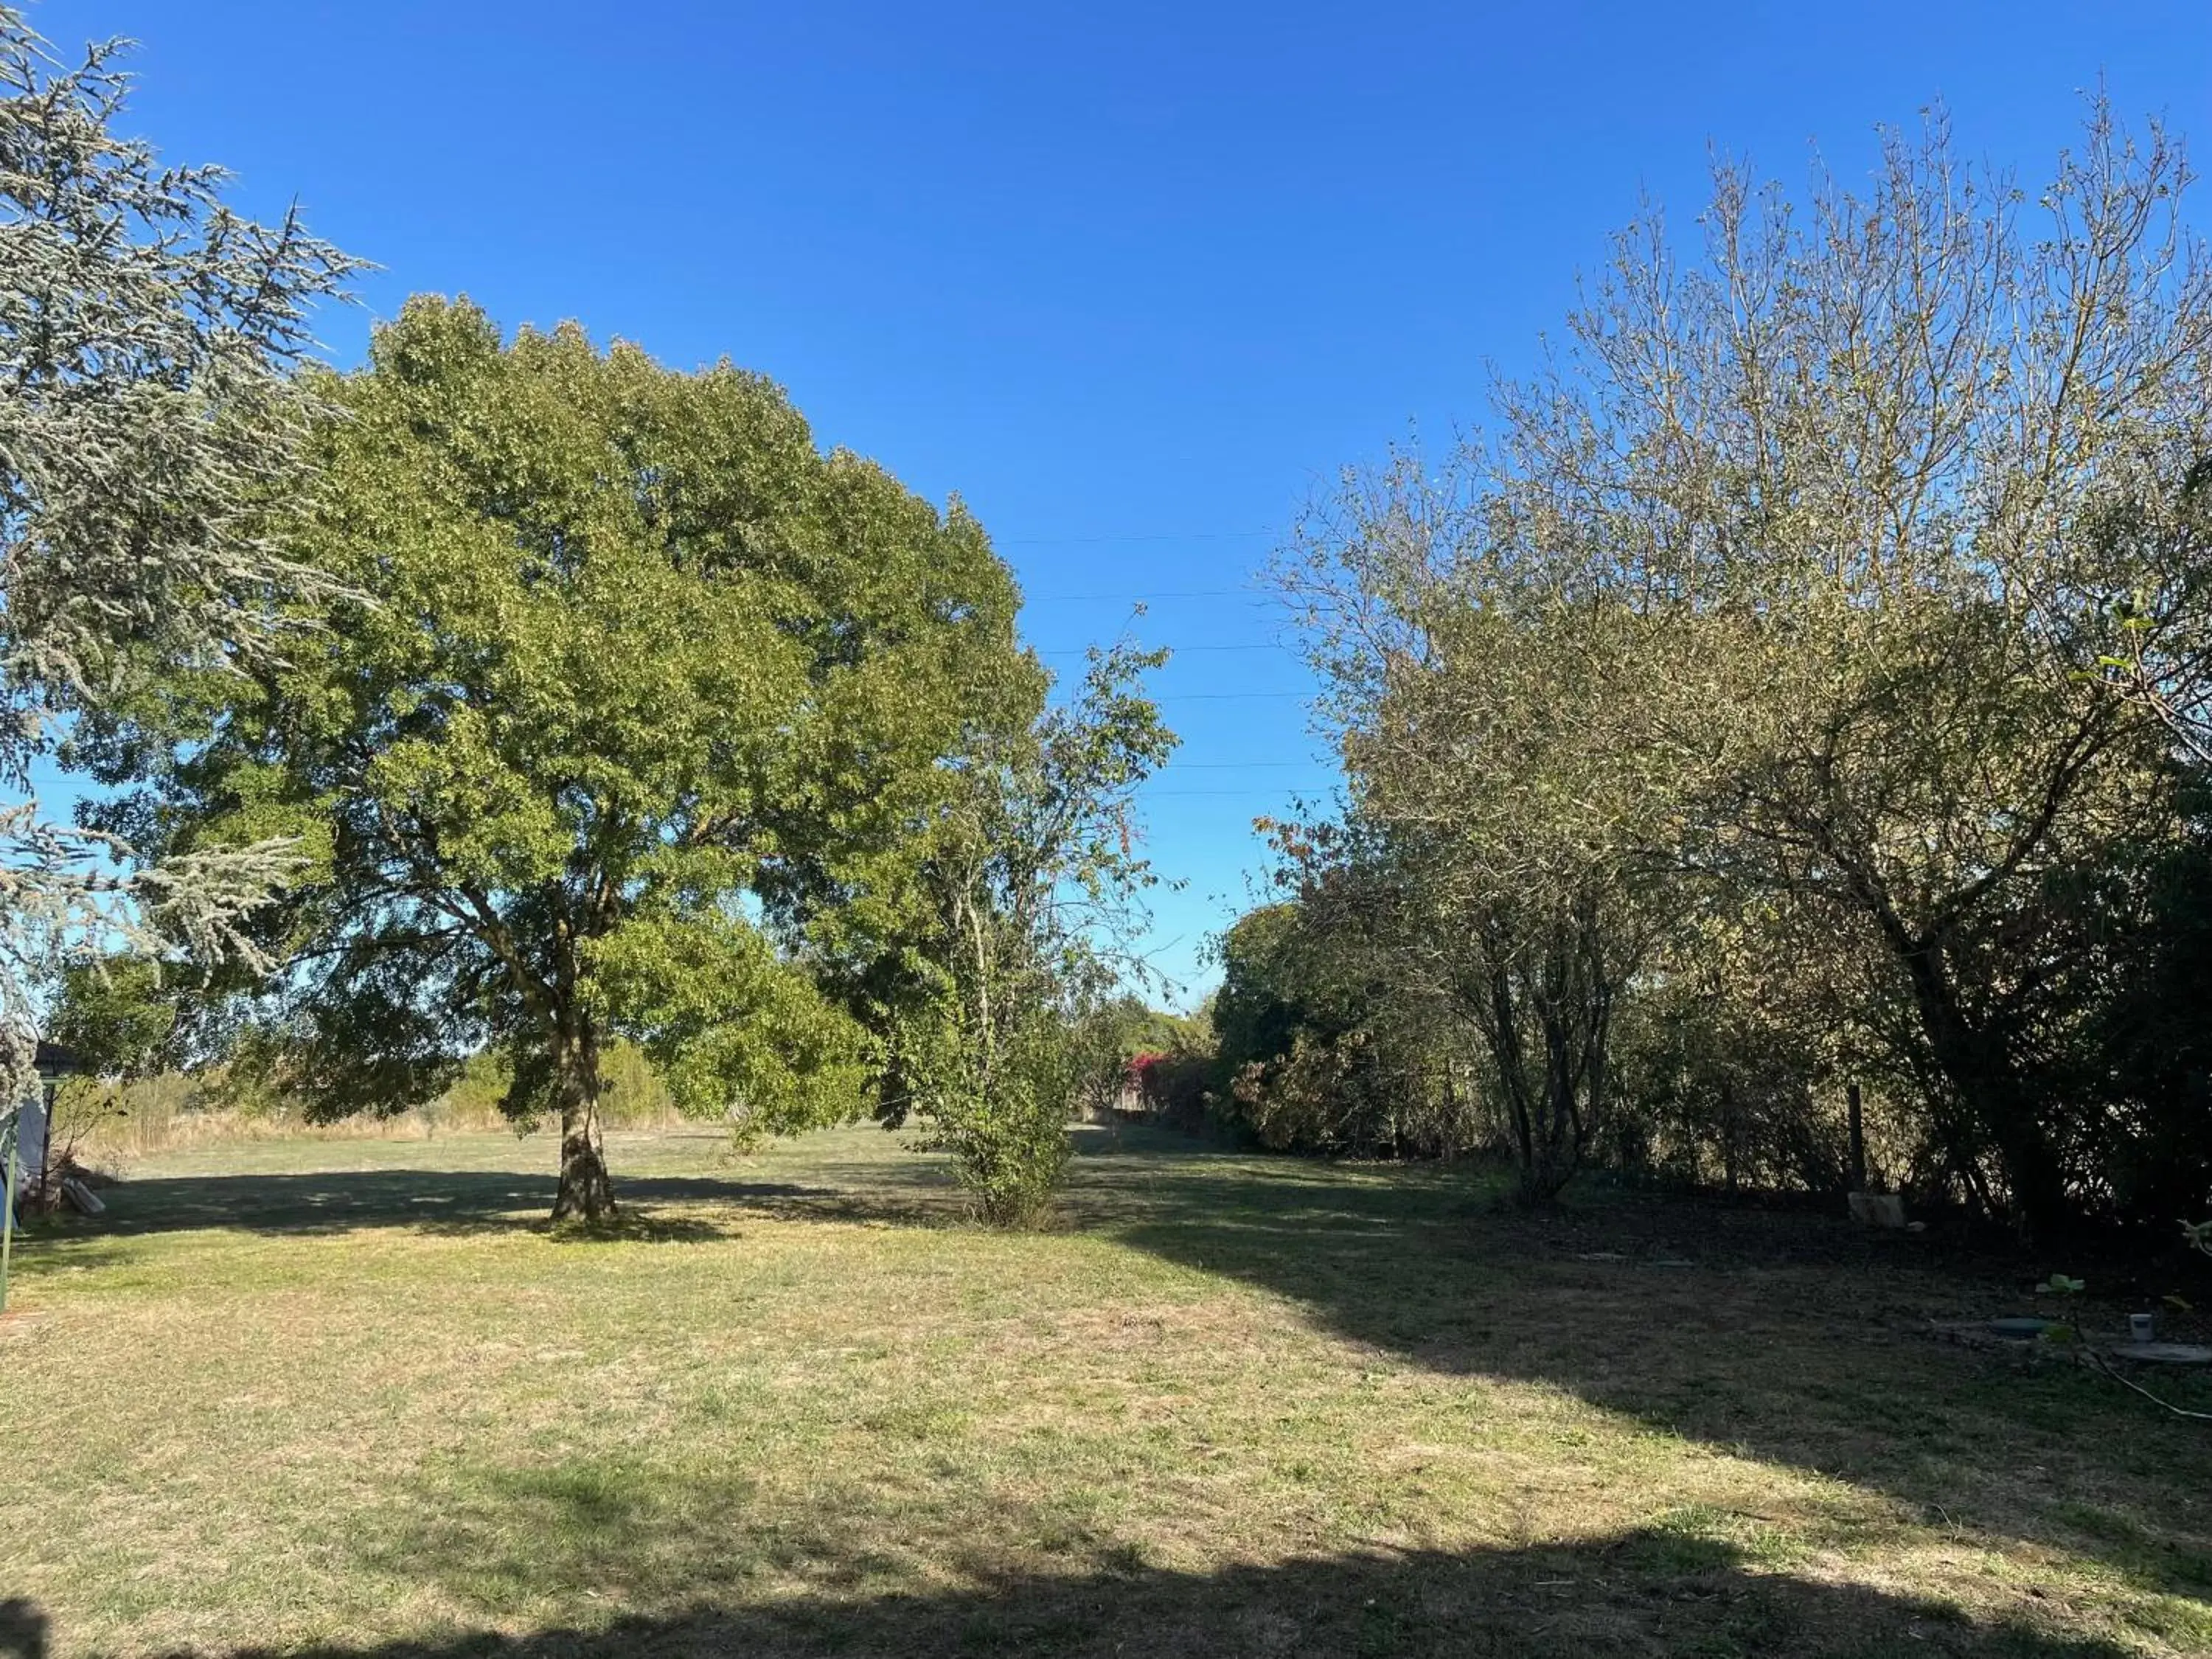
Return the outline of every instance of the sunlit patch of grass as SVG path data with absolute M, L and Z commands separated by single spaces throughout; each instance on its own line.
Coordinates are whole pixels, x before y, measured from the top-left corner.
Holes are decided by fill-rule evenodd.
M 1970 1308 L 1983 1289 L 1923 1262 L 1837 1267 L 1711 1237 L 1690 1268 L 1634 1232 L 1707 1224 L 1590 1204 L 1552 1222 L 1497 1214 L 1464 1170 L 1346 1168 L 1230 1155 L 1139 1133 L 1089 1139 L 1053 1227 L 1013 1237 L 969 1226 L 942 1165 L 878 1131 L 816 1135 L 740 1159 L 702 1133 L 617 1136 L 612 1154 L 634 1219 L 588 1241 L 546 1229 L 546 1147 L 508 1136 L 239 1145 L 147 1164 L 112 1194 L 111 1223 L 33 1235 L 21 1255 L 18 1297 L 37 1316 L 0 1333 L 0 1443 L 37 1452 L 0 1487 L 0 1591 L 35 1603 L 56 1655 L 456 1642 L 473 1632 L 574 1643 L 757 1653 L 1108 1652 L 2183 1654 L 2208 1648 L 2206 1442 L 2069 1372 L 2020 1374 L 1923 1341 L 1879 1307 Z

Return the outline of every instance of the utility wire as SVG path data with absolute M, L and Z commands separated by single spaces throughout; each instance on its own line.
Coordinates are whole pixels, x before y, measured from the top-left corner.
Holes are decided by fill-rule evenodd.
M 1279 652 L 1291 651 L 1291 647 L 1279 642 L 1180 645 L 1160 646 L 1145 645 L 1139 642 L 1139 648 L 1147 650 L 1165 649 L 1176 655 L 1197 653 Z M 1085 654 L 1094 647 L 1086 646 L 1042 649 L 1036 653 L 1042 656 L 1057 657 Z
M 1166 694 L 1150 699 L 1156 702 L 1227 700 L 1304 699 L 1316 694 L 1302 690 L 1182 693 Z
M 1093 545 L 1237 539 L 1276 536 L 1279 532 L 1264 527 L 1226 532 L 1150 533 L 1137 535 L 1012 538 L 994 541 L 995 546 L 1019 546 Z
M 1103 592 L 1024 595 L 1024 604 L 1073 602 L 1106 603 L 1133 602 L 1178 599 L 1238 597 L 1255 605 L 1271 604 L 1274 601 L 1256 597 L 1249 587 L 1222 589 L 1163 591 L 1146 592 Z

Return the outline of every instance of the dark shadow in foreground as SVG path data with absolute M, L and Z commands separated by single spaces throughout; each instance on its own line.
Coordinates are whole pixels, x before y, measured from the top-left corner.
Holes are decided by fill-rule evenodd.
M 2181 1422 L 2059 1358 L 1970 1352 L 1930 1340 L 1930 1321 L 2035 1310 L 2032 1281 L 2017 1262 L 1966 1256 L 1933 1240 L 1853 1229 L 1846 1221 L 1588 1190 L 1556 1214 L 1531 1216 L 1496 1205 L 1476 1171 L 1433 1164 L 1381 1169 L 1215 1153 L 1156 1133 L 1094 1138 L 1069 1192 L 1070 1220 L 1166 1259 L 1240 1279 L 1292 1299 L 1325 1327 L 1441 1373 L 1544 1382 L 1669 1433 L 1879 1490 L 1906 1503 L 1924 1524 L 2039 1542 L 2102 1561 L 2137 1583 L 2212 1602 L 2212 1518 L 2200 1499 L 2212 1477 L 2212 1444 L 2199 1425 Z M 2212 1380 L 2159 1379 L 2189 1404 L 2212 1409 Z
M 46 1659 L 50 1623 L 36 1604 L 21 1599 L 0 1600 L 0 1659 Z
M 615 1656 L 741 1655 L 757 1659 L 823 1656 L 1035 1655 L 1103 1659 L 1107 1656 L 1807 1656 L 1826 1659 L 1905 1653 L 2014 1659 L 2108 1659 L 2122 1649 L 2027 1626 L 1978 1624 L 1946 1606 L 1752 1571 L 1723 1544 L 1646 1531 L 1573 1547 L 1498 1552 L 1381 1553 L 1233 1568 L 1207 1576 L 1127 1566 L 933 1594 L 774 1597 L 757 1605 L 698 1604 L 668 1614 L 621 1616 L 599 1626 L 306 1649 L 323 1659 L 615 1659 Z M 233 1659 L 273 1659 L 278 1650 L 242 1647 Z

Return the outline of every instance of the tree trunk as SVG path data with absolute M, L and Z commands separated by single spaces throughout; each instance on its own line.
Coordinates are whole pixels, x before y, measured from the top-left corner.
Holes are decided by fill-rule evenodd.
M 1924 943 L 1905 957 L 1918 1014 L 1934 1059 L 1957 1091 L 1975 1133 L 1995 1149 L 2003 1170 L 2014 1221 L 2024 1236 L 2044 1241 L 2064 1234 L 2073 1216 L 2058 1155 L 2001 1041 L 1975 1025 L 1962 1013 L 1936 945 Z M 1979 1148 L 1955 1145 L 1951 1150 L 1961 1160 L 1971 1158 Z
M 562 1134 L 559 1182 L 552 1212 L 554 1221 L 574 1218 L 592 1223 L 614 1218 L 617 1209 L 600 1140 L 597 1109 L 599 1091 L 599 1059 L 595 1039 L 588 1033 L 562 1036 L 557 1056 L 559 1105 Z
M 2057 1150 L 2029 1103 L 2007 1077 L 1988 1078 L 1977 1097 L 1970 1094 L 2002 1162 L 2018 1226 L 2023 1237 L 2042 1243 L 2062 1237 L 2075 1218 Z
M 1508 1106 L 1518 1165 L 1521 1200 L 1526 1206 L 1542 1202 L 1529 1080 L 1526 1071 L 1517 1024 L 1518 1015 L 1510 973 L 1504 967 L 1493 965 L 1490 973 L 1490 1019 L 1485 1030 Z

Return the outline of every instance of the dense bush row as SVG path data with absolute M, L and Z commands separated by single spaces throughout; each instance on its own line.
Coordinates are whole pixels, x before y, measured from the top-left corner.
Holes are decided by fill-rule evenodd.
M 1825 184 L 1802 211 L 1723 167 L 1696 250 L 1674 248 L 1656 220 L 1631 228 L 1539 380 L 1496 388 L 1497 421 L 1437 461 L 1406 453 L 1319 504 L 1279 568 L 1335 727 L 1348 781 L 1340 815 L 1277 827 L 1285 900 L 1231 931 L 1219 1010 L 1224 1108 L 1273 1145 L 1355 1152 L 1501 1148 L 1537 1202 L 1593 1163 L 1704 1182 L 1834 1192 L 1861 1178 L 1966 1206 L 2041 1235 L 2098 1219 L 2172 1229 L 2212 1204 L 2206 993 L 2212 977 L 2212 267 L 2176 216 L 2187 169 L 2160 133 L 2137 143 L 2099 106 L 2033 209 L 1954 155 L 1942 125 L 1892 142 L 1869 190 Z M 1864 1104 L 1864 1170 L 1845 1119 L 1854 1086 Z

